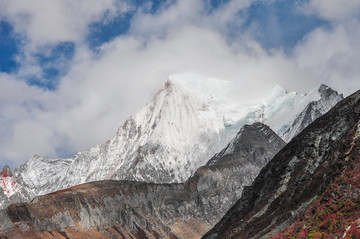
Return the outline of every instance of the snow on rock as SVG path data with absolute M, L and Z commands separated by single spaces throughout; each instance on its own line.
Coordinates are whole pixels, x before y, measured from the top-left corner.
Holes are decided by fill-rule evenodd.
M 11 171 L 9 167 L 7 166 L 6 165 L 1 173 L 0 180 L 0 186 L 4 192 L 8 197 L 16 192 L 16 187 L 18 186 L 14 179 Z
M 18 183 L 18 181 L 8 166 L 5 166 L 0 174 L 0 209 L 1 209 L 7 206 L 11 203 L 18 203 L 30 200 L 31 196 L 21 183 Z
M 312 90 L 307 96 L 307 104 L 303 107 L 299 107 L 298 112 L 299 112 L 289 128 L 284 131 L 279 132 L 279 134 L 287 143 L 294 137 L 302 131 L 302 130 L 316 119 L 324 114 L 328 111 L 334 106 L 341 100 L 343 99 L 343 95 L 338 93 L 327 86 L 322 84 L 318 87 Z M 299 110 L 304 109 L 301 111 Z
M 41 195 L 56 190 L 57 185 L 59 181 L 63 178 L 70 165 L 73 160 L 71 159 L 53 159 L 46 157 L 36 155 L 31 159 L 21 166 L 19 170 L 14 172 L 16 178 L 21 184 L 25 186 L 32 195 Z
M 81 152 L 74 156 L 74 162 L 68 171 L 60 187 L 67 187 L 75 184 L 102 179 L 124 179 L 155 182 L 182 182 L 189 178 L 196 169 L 201 166 L 227 143 L 225 139 L 225 130 L 223 119 L 217 116 L 212 107 L 210 99 L 204 94 L 199 96 L 183 87 L 178 83 L 178 79 L 173 80 L 171 76 L 164 86 L 144 108 L 125 122 L 123 126 L 118 130 L 116 137 L 104 144 L 96 146 L 88 151 Z
M 256 122 L 261 122 L 266 124 L 284 139 L 289 140 L 292 136 L 297 134 L 304 124 L 299 128 L 296 123 L 310 103 L 316 104 L 317 113 L 323 114 L 342 98 L 336 92 L 325 86 L 317 87 L 308 94 L 298 94 L 294 92 L 287 92 L 279 86 L 275 87 L 270 95 L 259 100 L 250 106 L 228 96 L 235 86 L 229 82 L 191 74 L 180 75 L 172 75 L 151 101 L 146 104 L 139 112 L 129 118 L 118 130 L 116 136 L 105 143 L 75 154 L 71 159 L 52 159 L 47 157 L 35 156 L 15 171 L 16 182 L 22 185 L 31 196 L 44 194 L 71 186 L 87 182 L 108 179 L 123 179 L 161 183 L 184 182 L 194 173 L 197 168 L 203 165 L 215 154 L 223 149 L 231 139 L 235 137 L 242 126 Z M 310 122 L 315 117 L 305 117 Z

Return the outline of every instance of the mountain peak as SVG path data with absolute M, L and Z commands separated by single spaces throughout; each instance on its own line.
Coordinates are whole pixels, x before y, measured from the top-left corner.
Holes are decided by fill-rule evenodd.
M 303 110 L 297 115 L 295 119 L 287 130 L 280 134 L 281 137 L 287 142 L 288 142 L 304 129 L 307 126 L 316 119 L 328 111 L 340 101 L 343 99 L 343 95 L 334 90 L 325 84 L 321 84 L 321 85 L 312 89 L 310 93 L 306 95 L 307 101 L 308 102 L 306 106 L 303 106 Z
M 180 87 L 187 92 L 195 93 L 197 96 L 204 97 L 210 97 L 214 95 L 221 95 L 222 97 L 226 96 L 226 95 L 229 90 L 229 84 L 230 82 L 209 77 L 188 73 L 178 74 L 170 75 L 166 84 L 170 84 L 175 85 Z
M 218 153 L 208 161 L 207 165 L 213 165 L 221 159 L 228 155 L 237 154 L 244 158 L 248 157 L 249 150 L 255 145 L 263 145 L 264 148 L 267 148 L 267 151 L 271 152 L 275 152 L 275 149 L 281 149 L 286 143 L 268 126 L 260 122 L 256 122 L 251 125 L 244 125 L 238 133 L 222 151 Z M 262 157 L 263 161 L 257 160 L 260 162 L 252 162 L 250 159 L 249 161 L 253 163 L 257 163 L 263 167 L 271 158 Z
M 319 87 L 317 88 L 319 88 L 319 92 L 320 92 L 324 90 L 331 88 L 330 87 L 323 83 L 321 83 Z
M 272 88 L 271 93 L 271 97 L 277 97 L 282 96 L 286 94 L 287 94 L 287 92 L 284 88 L 279 85 L 276 85 Z
M 246 127 L 250 127 L 255 128 L 260 131 L 264 132 L 265 131 L 271 130 L 269 126 L 263 123 L 260 122 L 256 122 L 251 125 L 246 125 Z
M 318 93 L 320 94 L 321 98 L 328 99 L 334 98 L 335 97 L 339 97 L 343 99 L 343 94 L 338 94 L 338 92 L 334 90 L 330 87 L 324 84 L 321 84 L 318 89 Z

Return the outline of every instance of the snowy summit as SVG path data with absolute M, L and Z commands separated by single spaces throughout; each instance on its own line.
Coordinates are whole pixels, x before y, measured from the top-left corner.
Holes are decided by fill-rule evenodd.
M 122 179 L 161 183 L 184 182 L 194 173 L 196 169 L 205 164 L 210 158 L 223 149 L 230 140 L 235 137 L 240 128 L 246 124 L 261 122 L 270 126 L 279 136 L 288 141 L 316 118 L 323 114 L 335 104 L 342 99 L 342 95 L 323 85 L 314 89 L 308 94 L 298 94 L 294 92 L 287 92 L 279 86 L 275 87 L 270 95 L 259 100 L 253 105 L 245 105 L 229 97 L 229 93 L 234 86 L 229 82 L 191 74 L 171 75 L 164 85 L 157 93 L 139 112 L 132 116 L 119 128 L 115 137 L 107 142 L 76 154 L 71 159 L 51 159 L 47 157 L 35 156 L 14 172 L 14 179 L 22 185 L 30 196 L 39 195 L 87 182 L 108 179 Z

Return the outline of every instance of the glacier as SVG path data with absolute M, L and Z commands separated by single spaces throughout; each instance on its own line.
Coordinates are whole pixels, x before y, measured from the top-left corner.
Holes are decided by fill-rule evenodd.
M 259 122 L 266 124 L 287 142 L 294 136 L 300 132 L 304 126 L 318 116 L 324 113 L 342 99 L 342 95 L 323 85 L 316 87 L 307 94 L 299 94 L 295 92 L 288 92 L 279 86 L 275 86 L 270 95 L 257 100 L 251 104 L 242 102 L 230 97 L 234 85 L 230 82 L 192 74 L 170 75 L 166 82 L 153 98 L 137 113 L 129 118 L 118 130 L 114 138 L 79 153 L 68 159 L 54 159 L 36 155 L 19 168 L 14 170 L 12 177 L 27 193 L 26 199 L 87 182 L 110 179 L 141 181 L 160 183 L 178 183 L 186 181 L 198 168 L 206 164 L 209 159 L 222 150 L 244 125 Z M 308 110 L 310 103 L 315 106 Z M 0 176 L 0 181 L 4 179 Z

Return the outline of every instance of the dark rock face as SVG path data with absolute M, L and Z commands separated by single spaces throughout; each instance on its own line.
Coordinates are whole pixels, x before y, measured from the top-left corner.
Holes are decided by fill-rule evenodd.
M 322 236 L 326 238 L 343 238 L 345 233 L 358 239 L 355 229 L 359 227 L 360 209 L 359 205 L 360 185 L 360 90 L 339 103 L 326 114 L 315 121 L 281 150 L 262 170 L 251 186 L 245 187 L 241 199 L 233 206 L 216 226 L 203 237 L 206 238 L 288 238 L 292 236 L 296 238 Z
M 285 144 L 268 126 L 258 123 L 250 126 L 245 126 L 237 136 L 228 146 L 224 152 L 218 154 L 214 160 L 206 166 L 199 168 L 196 172 L 186 183 L 178 184 L 160 184 L 125 181 L 102 181 L 85 184 L 35 198 L 31 203 L 26 203 L 10 205 L 6 210 L 0 212 L 0 238 L 65 238 L 187 238 L 199 238 L 207 232 L 225 213 L 240 196 L 244 186 L 249 185 L 261 169 L 280 149 Z
M 0 187 L 0 204 L 6 206 L 10 205 L 9 199 L 8 198 L 3 189 Z
M 208 161 L 207 166 L 212 165 L 216 163 L 221 165 L 221 161 L 228 162 L 228 157 L 242 158 L 252 163 L 261 168 L 265 166 L 277 151 L 285 145 L 284 141 L 269 128 L 268 126 L 261 123 L 255 123 L 251 125 L 246 125 L 241 129 L 233 140 L 219 153 Z

